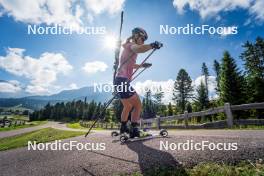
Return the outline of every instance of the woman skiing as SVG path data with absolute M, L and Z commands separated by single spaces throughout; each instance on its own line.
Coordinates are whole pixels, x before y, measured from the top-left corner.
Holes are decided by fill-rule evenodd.
M 132 36 L 128 38 L 124 44 L 122 45 L 123 49 L 119 63 L 119 65 L 115 79 L 114 84 L 116 87 L 120 98 L 123 105 L 123 110 L 121 116 L 121 123 L 120 134 L 124 133 L 128 133 L 131 138 L 139 137 L 139 127 L 138 129 L 140 119 L 141 107 L 141 102 L 139 96 L 130 84 L 132 78 L 133 70 L 141 67 L 146 68 L 152 65 L 149 63 L 145 63 L 141 66 L 136 63 L 138 53 L 143 53 L 148 51 L 152 49 L 159 49 L 163 45 L 159 42 L 155 42 L 150 44 L 143 44 L 148 39 L 148 35 L 144 29 L 137 27 L 132 30 Z M 131 118 L 131 126 L 132 126 L 131 130 L 127 127 L 127 123 L 129 114 L 132 109 Z

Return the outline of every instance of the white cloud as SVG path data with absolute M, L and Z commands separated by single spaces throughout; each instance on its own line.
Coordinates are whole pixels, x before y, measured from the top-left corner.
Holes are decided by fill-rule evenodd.
M 92 23 L 94 15 L 104 12 L 111 14 L 119 12 L 122 8 L 125 0 L 86 0 L 84 3 L 79 1 L 73 0 L 11 0 L 0 0 L 0 16 L 6 14 L 13 17 L 16 21 L 20 21 L 25 23 L 38 24 L 45 24 L 49 25 L 58 24 L 68 27 L 70 26 L 77 30 L 81 28 L 85 24 L 86 20 Z
M 24 49 L 16 48 L 8 48 L 6 56 L 0 56 L 0 67 L 10 73 L 15 75 L 24 77 L 30 80 L 30 85 L 27 86 L 26 91 L 30 93 L 37 94 L 48 93 L 50 88 L 54 88 L 53 84 L 57 79 L 58 74 L 63 74 L 65 75 L 74 68 L 71 66 L 63 55 L 59 53 L 50 53 L 46 52 L 42 54 L 39 58 L 33 58 L 29 56 L 23 56 Z
M 89 74 L 93 74 L 99 72 L 103 72 L 109 67 L 103 62 L 99 61 L 95 61 L 93 62 L 89 62 L 85 63 L 85 64 L 82 69 L 87 73 Z
M 71 83 L 69 86 L 70 89 L 78 89 L 78 87 L 75 83 Z
M 174 101 L 172 101 L 173 96 L 174 80 L 170 79 L 169 79 L 165 81 L 159 81 L 147 80 L 143 82 L 141 82 L 139 81 L 134 84 L 134 87 L 139 95 L 144 96 L 147 90 L 150 89 L 153 94 L 157 92 L 161 86 L 163 93 L 164 91 L 164 97 L 162 100 L 163 103 L 168 104 L 170 101 L 173 105 L 174 103 Z M 213 99 L 217 97 L 215 92 L 216 82 L 215 77 L 213 76 L 209 76 L 208 86 L 209 90 L 209 98 L 212 99 Z M 200 76 L 193 80 L 192 86 L 193 85 L 194 87 L 194 91 L 200 84 L 202 80 L 204 83 L 204 76 Z M 194 93 L 195 95 L 195 90 Z
M 26 92 L 33 94 L 38 94 L 39 95 L 44 94 L 48 92 L 49 92 L 48 86 L 47 88 L 46 86 L 44 87 L 38 85 L 32 84 L 34 85 L 28 85 L 26 88 Z
M 0 92 L 9 93 L 15 93 L 21 91 L 21 87 L 19 82 L 15 80 L 9 80 L 11 81 L 1 82 L 0 83 Z
M 253 5 L 252 7 L 251 5 L 250 12 L 250 13 L 256 16 L 255 18 L 258 20 L 263 21 L 264 21 L 264 1 L 262 0 L 256 0 L 254 4 Z
M 39 24 L 44 23 L 48 25 L 56 24 L 60 24 L 64 26 L 68 26 L 69 25 L 77 27 L 81 27 L 80 12 L 81 12 L 78 6 L 73 6 L 73 0 L 55 0 L 57 1 L 49 0 L 33 0 L 35 1 L 29 0 L 16 0 L 12 1 L 6 0 L 0 0 L 0 4 L 3 8 L 5 13 L 13 17 L 17 21 L 28 23 Z
M 113 14 L 117 12 L 121 11 L 122 8 L 125 1 L 125 0 L 93 0 L 85 0 L 86 8 L 90 10 L 94 13 L 97 14 L 99 14 L 103 12 L 108 12 L 109 14 Z
M 248 10 L 251 14 L 255 15 L 255 18 L 259 20 L 264 21 L 264 10 L 263 12 L 264 6 L 264 1 L 262 0 L 174 0 L 173 3 L 174 6 L 177 10 L 179 14 L 183 14 L 184 13 L 186 8 L 189 7 L 190 10 L 198 12 L 202 19 L 213 17 L 215 17 L 219 18 L 219 13 L 227 11 L 231 11 L 235 10 L 239 8 Z

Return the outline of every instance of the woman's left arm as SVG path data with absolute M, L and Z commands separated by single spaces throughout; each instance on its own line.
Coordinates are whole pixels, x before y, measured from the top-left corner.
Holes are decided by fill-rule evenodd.
M 133 69 L 137 69 L 141 67 L 140 66 L 139 64 L 134 64 L 133 67 Z

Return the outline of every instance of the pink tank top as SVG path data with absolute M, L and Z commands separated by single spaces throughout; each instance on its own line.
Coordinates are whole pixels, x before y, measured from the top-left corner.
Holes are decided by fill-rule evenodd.
M 124 48 L 122 53 L 121 56 L 119 63 L 119 67 L 118 68 L 116 77 L 122 77 L 126 78 L 131 79 L 133 71 L 133 67 L 136 62 L 137 54 L 138 53 L 133 52 L 131 48 L 131 47 L 133 43 L 128 42 L 128 43 L 123 44 L 122 47 Z

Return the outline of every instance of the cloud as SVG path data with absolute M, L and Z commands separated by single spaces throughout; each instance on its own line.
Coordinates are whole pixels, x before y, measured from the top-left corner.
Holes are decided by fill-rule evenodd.
M 24 77 L 30 80 L 30 85 L 26 86 L 26 91 L 30 93 L 35 94 L 49 93 L 49 88 L 57 88 L 52 85 L 57 79 L 58 74 L 63 74 L 65 75 L 72 70 L 73 67 L 69 64 L 66 58 L 60 53 L 52 53 L 46 52 L 41 54 L 39 58 L 35 58 L 28 56 L 24 56 L 23 52 L 26 50 L 18 48 L 8 48 L 6 56 L 0 56 L 0 68 L 1 68 L 14 75 Z
M 262 0 L 256 0 L 254 4 L 252 4 L 254 5 L 250 7 L 250 13 L 256 16 L 255 17 L 255 18 L 260 21 L 264 21 L 264 1 Z
M 161 90 L 159 89 L 161 86 L 163 93 L 164 91 L 164 97 L 162 101 L 163 103 L 167 104 L 171 102 L 173 105 L 174 103 L 174 101 L 172 101 L 173 96 L 174 80 L 170 79 L 166 81 L 157 81 L 147 80 L 143 82 L 136 82 L 135 84 L 135 88 L 138 93 L 142 96 L 144 96 L 147 90 L 150 89 L 153 94 L 157 92 L 157 90 Z M 209 98 L 212 99 L 216 98 L 216 95 L 215 90 L 216 84 L 215 77 L 213 76 L 209 76 L 208 86 L 209 88 Z M 199 86 L 202 80 L 204 83 L 204 76 L 199 76 L 195 80 L 194 79 L 192 84 L 195 89 Z M 195 93 L 195 91 L 194 90 L 194 95 Z
M 206 1 L 200 0 L 173 0 L 173 5 L 177 10 L 179 14 L 183 14 L 187 8 L 187 6 L 190 10 L 198 12 L 202 19 L 204 19 L 212 17 L 218 17 L 221 12 L 231 11 L 235 10 L 239 8 L 248 10 L 251 14 L 255 15 L 255 18 L 261 21 L 264 21 L 264 13 L 263 8 L 264 10 L 264 4 L 263 0 L 204 0 Z
M 69 89 L 78 89 L 78 87 L 75 83 L 71 83 L 69 86 Z
M 85 64 L 82 68 L 85 72 L 89 74 L 93 74 L 99 72 L 103 72 L 109 67 L 103 62 L 99 61 L 95 61 L 93 62 L 89 62 L 85 63 Z
M 8 81 L 1 81 L 0 84 L 0 92 L 7 93 L 15 93 L 21 91 L 21 86 L 19 82 L 15 80 L 12 80 Z
M 87 9 L 91 10 L 93 13 L 98 14 L 102 13 L 103 12 L 108 12 L 109 14 L 113 14 L 117 12 L 121 11 L 122 8 L 125 1 L 126 0 L 99 0 L 101 1 L 95 0 L 85 0 L 85 2 Z
M 164 93 L 164 97 L 162 100 L 162 102 L 166 104 L 170 103 L 174 104 L 176 103 L 172 100 L 173 96 L 174 83 L 175 81 L 171 79 L 170 79 L 163 81 L 159 81 L 147 80 L 143 82 L 141 82 L 139 81 L 134 84 L 134 87 L 139 95 L 144 96 L 148 89 L 149 90 L 150 89 L 153 94 L 154 94 L 160 90 L 160 86 L 161 88 L 161 89 Z M 209 76 L 208 86 L 209 88 L 209 97 L 210 99 L 214 99 L 217 98 L 216 92 L 215 91 L 216 83 L 215 76 Z M 205 82 L 204 81 L 204 76 L 200 76 L 195 79 L 194 79 L 192 84 L 195 90 L 199 85 L 200 85 L 201 81 Z M 195 93 L 195 91 L 194 90 L 194 95 Z
M 13 17 L 17 21 L 33 24 L 45 24 L 50 25 L 59 24 L 63 26 L 70 26 L 77 30 L 83 27 L 86 21 L 92 23 L 94 15 L 104 12 L 112 14 L 119 12 L 122 8 L 125 0 L 99 0 L 101 1 L 93 0 L 86 0 L 84 3 L 79 1 L 71 0 L 11 0 L 0 0 L 0 16 L 6 14 Z
M 55 0 L 57 1 L 49 0 L 33 0 L 35 1 L 27 0 L 16 0 L 12 1 L 6 0 L 0 0 L 0 4 L 4 10 L 5 13 L 13 17 L 17 21 L 34 24 L 39 24 L 44 23 L 48 25 L 56 24 L 60 24 L 64 26 L 71 25 L 69 26 L 81 27 L 80 12 L 80 8 L 77 6 L 73 6 L 73 1 L 69 0 Z

